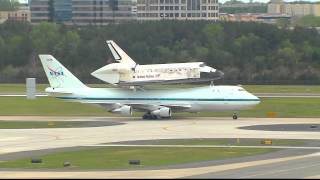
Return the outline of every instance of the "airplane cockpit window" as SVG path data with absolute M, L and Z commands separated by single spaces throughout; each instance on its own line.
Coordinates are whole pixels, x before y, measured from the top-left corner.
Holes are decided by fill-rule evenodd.
M 238 91 L 246 91 L 243 89 L 238 89 Z

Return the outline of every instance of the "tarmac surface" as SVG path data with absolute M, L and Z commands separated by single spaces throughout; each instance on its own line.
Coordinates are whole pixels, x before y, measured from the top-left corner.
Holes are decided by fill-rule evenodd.
M 121 144 L 128 145 L 141 145 L 141 141 L 164 139 L 183 139 L 206 138 L 242 138 L 246 139 L 250 138 L 263 139 L 300 139 L 308 141 L 306 147 L 313 147 L 316 149 L 309 149 L 305 148 L 299 149 L 284 149 L 274 153 L 249 157 L 237 158 L 219 161 L 213 161 L 193 163 L 149 169 L 129 170 L 107 171 L 74 171 L 70 172 L 60 171 L 36 171 L 4 169 L 0 170 L 1 178 L 57 178 L 61 177 L 68 178 L 137 178 L 141 177 L 146 178 L 179 178 L 183 177 L 194 178 L 212 178 L 219 177 L 226 178 L 230 177 L 265 178 L 274 177 L 279 178 L 313 178 L 320 177 L 320 149 L 320 132 L 307 127 L 315 124 L 319 125 L 320 118 L 241 118 L 237 120 L 232 120 L 232 118 L 183 118 L 172 120 L 141 120 L 140 118 L 104 117 L 58 117 L 22 116 L 0 116 L 0 120 L 28 121 L 32 120 L 39 121 L 97 121 L 108 122 L 110 126 L 71 128 L 33 129 L 0 129 L 0 161 L 10 160 L 13 158 L 20 158 L 36 154 L 46 154 L 52 152 L 57 152 L 67 150 L 75 150 L 83 148 L 94 148 L 91 146 L 107 145 L 117 145 Z M 269 128 L 273 126 L 276 130 Z M 115 125 L 120 122 L 122 125 Z
M 253 130 L 270 131 L 296 131 L 313 132 L 320 132 L 320 124 L 315 123 L 313 124 L 286 124 L 268 125 L 260 125 L 248 126 L 240 127 L 240 129 Z

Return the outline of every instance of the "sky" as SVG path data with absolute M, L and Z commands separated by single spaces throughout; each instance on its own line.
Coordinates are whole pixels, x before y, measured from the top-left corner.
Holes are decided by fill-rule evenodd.
M 253 2 L 268 2 L 271 0 L 253 0 Z M 26 0 L 18 0 L 22 3 L 26 3 L 28 1 Z M 308 0 L 306 1 L 315 2 L 320 1 L 320 0 Z M 227 0 L 219 0 L 219 2 L 224 3 L 225 1 L 229 1 Z M 284 0 L 287 2 L 295 1 L 297 0 Z M 249 0 L 241 0 L 244 2 L 249 2 Z

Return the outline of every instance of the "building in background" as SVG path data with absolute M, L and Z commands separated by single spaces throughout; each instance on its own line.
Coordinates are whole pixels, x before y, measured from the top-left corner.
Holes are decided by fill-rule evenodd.
M 181 20 L 211 20 L 215 21 L 219 19 L 219 7 L 218 0 L 137 0 L 137 20 L 160 20 L 164 19 Z
M 29 3 L 30 8 L 31 12 L 31 22 L 36 24 L 45 21 L 51 21 L 53 20 L 52 16 L 53 12 L 52 6 L 51 6 L 49 11 L 49 0 L 30 0 Z
M 131 0 L 31 0 L 30 4 L 31 14 L 31 21 L 34 25 L 43 21 L 56 22 L 67 24 L 82 25 L 105 25 L 110 23 L 134 20 L 136 19 L 136 3 Z
M 114 23 L 136 20 L 136 3 L 131 0 L 72 0 L 72 23 L 78 25 L 86 25 L 90 24 L 97 25 L 106 25 L 110 23 Z
M 30 22 L 31 20 L 30 10 L 28 6 L 22 6 L 17 9 L 18 10 L 8 11 L 0 11 L 0 24 L 3 23 L 8 20 L 17 21 Z
M 320 16 L 320 5 L 319 3 L 303 2 L 285 2 L 282 0 L 271 0 L 268 4 L 268 13 L 273 14 L 286 14 L 292 16 L 303 16 L 307 15 Z

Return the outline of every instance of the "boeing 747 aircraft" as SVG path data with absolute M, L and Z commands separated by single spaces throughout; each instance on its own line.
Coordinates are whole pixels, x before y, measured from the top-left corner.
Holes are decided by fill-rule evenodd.
M 177 63 L 167 64 L 161 64 L 139 65 L 128 56 L 116 43 L 111 40 L 107 41 L 108 46 L 112 53 L 117 63 L 112 63 L 105 66 L 91 73 L 93 76 L 105 82 L 116 85 L 123 86 L 140 86 L 154 83 L 161 84 L 187 83 L 198 82 L 206 82 L 215 80 L 220 78 L 223 76 L 223 72 L 220 71 L 208 66 L 202 62 Z
M 182 111 L 186 112 L 217 111 L 229 110 L 230 111 L 235 111 L 249 108 L 260 103 L 260 99 L 238 86 L 207 86 L 203 87 L 163 90 L 148 90 L 117 88 L 91 88 L 86 86 L 51 55 L 39 55 L 42 64 L 50 85 L 46 90 L 47 93 L 60 99 L 78 101 L 82 103 L 97 104 L 102 106 L 111 112 L 131 116 L 133 111 L 138 111 L 147 112 L 143 115 L 143 119 L 154 119 L 167 118 L 171 117 L 172 112 L 178 112 Z M 232 118 L 237 119 L 236 114 Z

